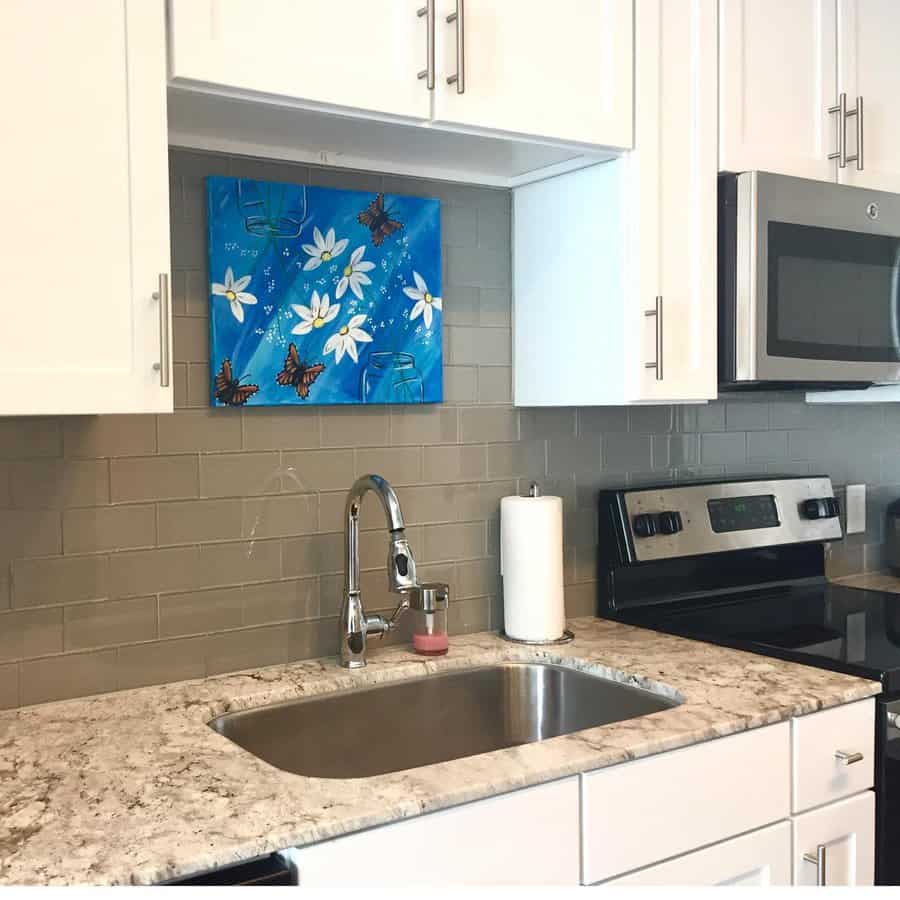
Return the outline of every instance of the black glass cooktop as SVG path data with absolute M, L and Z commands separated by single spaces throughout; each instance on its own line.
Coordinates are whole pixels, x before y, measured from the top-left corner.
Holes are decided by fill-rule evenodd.
M 900 691 L 900 595 L 822 583 L 718 596 L 625 610 L 616 618 L 641 626 L 709 641 L 802 663 L 832 669 L 881 681 L 885 691 Z

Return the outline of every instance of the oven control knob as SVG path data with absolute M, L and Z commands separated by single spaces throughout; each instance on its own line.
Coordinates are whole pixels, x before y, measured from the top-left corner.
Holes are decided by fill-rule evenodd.
M 656 516 L 649 514 L 637 514 L 633 520 L 633 530 L 636 535 L 640 537 L 650 537 L 657 534 L 657 527 Z
M 682 531 L 683 527 L 682 519 L 679 512 L 675 511 L 666 511 L 659 514 L 659 529 L 664 534 L 671 535 Z
M 839 501 L 834 497 L 810 499 L 804 501 L 802 507 L 804 516 L 809 519 L 815 519 L 836 518 L 840 513 L 840 508 Z

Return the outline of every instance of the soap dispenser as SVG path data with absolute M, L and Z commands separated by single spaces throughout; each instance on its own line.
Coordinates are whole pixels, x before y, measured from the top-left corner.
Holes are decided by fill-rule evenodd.
M 449 645 L 447 625 L 448 618 L 449 586 L 442 583 L 427 583 L 415 586 L 410 592 L 410 609 L 414 617 L 412 638 L 414 651 L 421 655 L 434 656 L 447 654 Z

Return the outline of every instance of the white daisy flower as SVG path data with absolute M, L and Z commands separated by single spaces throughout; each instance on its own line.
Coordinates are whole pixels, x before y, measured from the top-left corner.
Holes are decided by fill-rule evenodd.
M 432 326 L 433 309 L 442 310 L 442 298 L 434 297 L 429 291 L 426 283 L 417 271 L 412 271 L 416 287 L 404 287 L 403 290 L 407 297 L 416 301 L 410 314 L 410 320 L 416 319 L 421 314 L 428 329 Z
M 341 254 L 347 248 L 348 239 L 336 240 L 335 230 L 330 227 L 324 237 L 317 226 L 313 231 L 314 244 L 305 244 L 301 247 L 310 257 L 303 266 L 304 272 L 316 269 L 324 262 L 328 262 Z
M 359 327 L 367 320 L 366 314 L 359 314 L 352 317 L 347 324 L 329 338 L 324 346 L 324 353 L 335 351 L 335 362 L 339 364 L 345 352 L 354 362 L 358 362 L 357 342 L 363 343 L 372 341 L 374 339 Z
M 212 282 L 211 289 L 213 295 L 225 297 L 229 302 L 232 313 L 238 322 L 244 322 L 244 311 L 241 304 L 254 305 L 258 302 L 254 295 L 245 291 L 251 280 L 252 275 L 246 275 L 235 281 L 232 268 L 227 267 L 223 284 Z
M 340 299 L 349 287 L 357 298 L 363 299 L 361 285 L 371 285 L 371 280 L 365 273 L 375 268 L 375 264 L 362 258 L 367 248 L 363 245 L 355 249 L 352 254 L 349 263 L 343 270 L 342 276 L 336 287 L 336 299 Z
M 328 294 L 320 298 L 318 292 L 314 290 L 311 296 L 311 303 L 310 307 L 292 304 L 293 310 L 302 321 L 291 329 L 293 334 L 304 335 L 309 333 L 315 328 L 320 328 L 334 319 L 340 311 L 340 304 L 331 304 Z

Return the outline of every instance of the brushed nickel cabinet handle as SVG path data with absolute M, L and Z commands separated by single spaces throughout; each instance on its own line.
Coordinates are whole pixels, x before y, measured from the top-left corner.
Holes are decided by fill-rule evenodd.
M 847 766 L 860 762 L 864 760 L 864 754 L 860 752 L 850 752 L 842 750 L 837 750 L 835 753 L 835 759 Z
M 435 87 L 435 0 L 426 0 L 426 5 L 417 10 L 417 17 L 426 17 L 427 51 L 426 69 L 419 72 L 417 76 L 419 80 L 426 79 L 427 89 L 433 91 Z
M 808 853 L 804 853 L 803 860 L 815 866 L 816 868 L 816 886 L 826 886 L 826 845 L 822 844 L 817 846 L 816 854 Z
M 457 93 L 462 95 L 465 91 L 465 19 L 464 6 L 465 0 L 456 0 L 456 11 L 446 16 L 447 23 L 456 22 L 456 48 L 457 72 L 446 79 L 447 84 L 456 84 Z
M 863 144 L 864 138 L 864 109 L 862 96 L 857 96 L 856 101 L 856 108 L 845 111 L 845 120 L 851 116 L 855 117 L 857 152 L 853 155 L 845 156 L 845 162 L 856 162 L 856 169 L 862 172 L 864 165 L 864 148 Z M 845 127 L 845 136 L 844 140 L 846 145 L 846 124 Z
M 170 384 L 170 312 L 169 289 L 169 277 L 167 273 L 160 273 L 159 278 L 159 288 L 152 296 L 159 304 L 160 346 L 160 361 L 152 367 L 160 372 L 160 387 L 167 388 Z
M 808 862 L 816 867 L 816 887 L 825 887 L 825 844 L 819 844 L 815 853 L 804 853 L 803 858 L 804 862 Z
M 843 92 L 839 94 L 839 101 L 837 105 L 828 108 L 828 114 L 838 114 L 838 148 L 836 152 L 828 155 L 828 160 L 837 159 L 839 168 L 845 168 L 847 164 L 846 131 L 847 105 L 847 94 Z
M 655 369 L 655 377 L 657 381 L 663 381 L 663 297 L 659 295 L 655 297 L 655 305 L 653 309 L 646 310 L 644 314 L 646 318 L 655 317 L 655 351 L 656 355 L 654 361 L 645 363 L 645 369 Z

